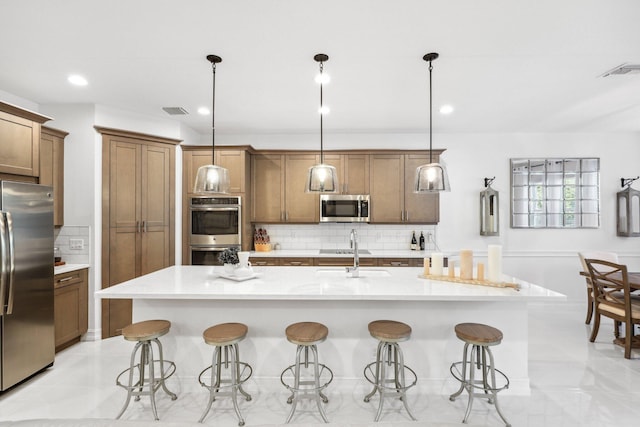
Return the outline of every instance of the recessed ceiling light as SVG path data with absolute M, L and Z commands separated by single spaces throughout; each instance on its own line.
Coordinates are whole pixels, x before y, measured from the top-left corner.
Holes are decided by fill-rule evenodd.
M 454 107 L 451 105 L 447 105 L 449 104 L 441 106 L 440 110 L 439 110 L 441 114 L 446 115 L 450 114 L 454 111 Z
M 210 114 L 210 110 L 206 107 L 199 107 L 197 111 L 199 115 L 208 115 Z
M 88 85 L 88 81 L 83 76 L 79 75 L 71 75 L 68 77 L 68 81 L 72 84 L 78 86 L 84 86 Z

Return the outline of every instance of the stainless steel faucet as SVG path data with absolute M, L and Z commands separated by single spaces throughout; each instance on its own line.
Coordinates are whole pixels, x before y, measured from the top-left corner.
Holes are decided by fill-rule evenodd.
M 358 246 L 357 233 L 355 229 L 352 229 L 350 233 L 350 246 L 353 250 L 354 258 L 354 263 L 353 267 L 346 267 L 346 271 L 351 273 L 352 277 L 359 277 L 359 259 Z

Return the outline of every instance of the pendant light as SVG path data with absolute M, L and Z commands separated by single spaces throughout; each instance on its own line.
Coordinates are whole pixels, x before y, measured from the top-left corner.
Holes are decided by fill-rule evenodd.
M 444 166 L 438 163 L 433 163 L 432 158 L 432 68 L 433 70 L 432 61 L 439 57 L 438 53 L 433 52 L 424 55 L 423 60 L 429 63 L 429 164 L 419 166 L 416 170 L 414 193 L 428 193 L 446 191 L 450 191 L 450 187 L 446 170 Z
M 320 163 L 309 168 L 305 192 L 312 192 L 335 193 L 338 187 L 336 168 L 330 165 L 324 164 L 323 145 L 323 115 L 326 113 L 323 105 L 323 86 L 325 82 L 325 77 L 323 74 L 324 63 L 330 58 L 325 54 L 318 54 L 314 56 L 314 60 L 318 62 L 320 72 L 318 80 L 320 85 Z
M 229 180 L 228 169 L 215 165 L 215 86 L 216 64 L 222 62 L 222 58 L 216 55 L 209 55 L 205 58 L 211 62 L 213 74 L 212 107 L 212 164 L 202 166 L 198 169 L 194 186 L 194 193 L 228 193 L 229 187 Z

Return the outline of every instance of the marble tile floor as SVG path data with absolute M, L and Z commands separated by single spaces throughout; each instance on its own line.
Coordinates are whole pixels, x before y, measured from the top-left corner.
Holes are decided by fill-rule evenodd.
M 613 323 L 604 318 L 596 343 L 588 343 L 591 326 L 583 324 L 585 311 L 582 303 L 531 304 L 529 323 L 531 395 L 527 396 L 500 396 L 501 408 L 513 426 L 617 426 L 637 426 L 640 418 L 640 350 L 634 350 L 631 361 L 623 358 L 623 349 L 612 344 Z M 115 378 L 128 361 L 131 344 L 118 337 L 95 342 L 83 342 L 58 353 L 54 367 L 11 390 L 0 395 L 0 427 L 3 421 L 42 418 L 112 418 L 119 412 L 126 392 L 115 385 Z M 369 383 L 335 380 L 327 391 L 330 402 L 325 408 L 330 421 L 343 424 L 371 424 L 377 408 L 377 398 L 366 404 L 361 397 L 369 391 Z M 240 401 L 247 426 L 283 423 L 289 410 L 286 400 L 288 395 L 277 379 L 251 379 L 244 388 L 254 397 L 251 402 Z M 466 406 L 465 396 L 451 403 L 447 395 L 425 394 L 417 387 L 408 392 L 410 406 L 419 421 L 410 425 L 433 426 L 460 425 Z M 207 391 L 198 387 L 184 386 L 179 377 L 169 379 L 169 388 L 180 396 L 173 402 L 159 390 L 157 401 L 161 421 L 189 424 L 198 420 L 207 400 Z M 237 422 L 230 399 L 222 398 L 215 402 L 213 408 L 203 425 L 234 427 Z M 468 426 L 504 426 L 492 406 L 481 400 L 476 400 Z M 405 424 L 410 421 L 400 402 L 386 403 L 381 422 L 387 425 Z M 122 420 L 152 420 L 148 399 L 143 397 L 140 402 L 131 402 Z M 303 402 L 293 419 L 292 424 L 314 424 L 322 422 L 312 402 Z M 457 389 L 454 380 L 443 385 L 443 394 Z

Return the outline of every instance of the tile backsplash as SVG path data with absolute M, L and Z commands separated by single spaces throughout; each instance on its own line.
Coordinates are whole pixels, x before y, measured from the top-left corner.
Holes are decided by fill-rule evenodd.
M 255 227 L 267 230 L 271 243 L 278 244 L 280 249 L 287 250 L 345 249 L 349 247 L 350 229 L 356 229 L 358 236 L 359 248 L 373 250 L 409 250 L 413 230 L 416 232 L 416 239 L 419 240 L 420 232 L 424 233 L 426 250 L 437 250 L 436 225 L 421 225 L 417 224 L 401 225 L 378 224 L 340 223 L 327 223 L 325 224 L 293 225 L 285 224 L 256 224 Z
M 69 264 L 90 264 L 90 252 L 91 248 L 90 235 L 90 226 L 72 226 L 66 225 L 60 228 L 56 228 L 54 232 L 54 246 L 60 249 L 62 260 Z

